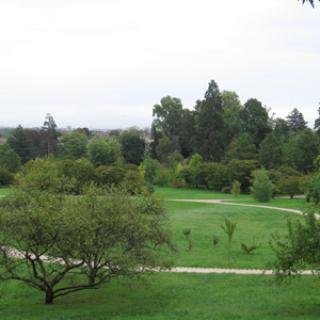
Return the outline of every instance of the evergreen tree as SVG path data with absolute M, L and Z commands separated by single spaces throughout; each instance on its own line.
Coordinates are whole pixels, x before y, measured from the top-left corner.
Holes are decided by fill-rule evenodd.
M 241 111 L 240 115 L 241 127 L 243 132 L 250 134 L 253 140 L 257 147 L 258 147 L 267 134 L 271 131 L 271 127 L 269 119 L 268 112 L 265 107 L 263 107 L 262 103 L 256 99 L 250 99 L 244 104 L 244 108 Z
M 198 152 L 207 160 L 219 162 L 223 158 L 225 146 L 225 129 L 221 96 L 218 86 L 215 81 L 212 80 L 209 84 L 208 90 L 206 91 L 204 100 L 197 102 L 195 120 L 196 135 Z
M 26 133 L 26 132 L 20 124 L 12 133 L 9 137 L 8 139 L 8 143 L 13 150 L 17 153 L 20 158 L 22 163 L 25 163 L 31 159 L 32 159 L 32 149 L 31 142 Z
M 57 126 L 52 115 L 48 113 L 46 116 L 42 129 L 43 137 L 44 137 L 43 146 L 46 150 L 46 152 L 47 156 L 52 155 L 56 155 L 58 150 L 58 140 L 59 134 L 57 131 Z
M 303 114 L 296 108 L 294 108 L 291 113 L 287 116 L 287 122 L 290 130 L 296 133 L 303 130 L 307 128 L 306 124 L 307 124 L 305 120 L 304 119 Z
M 283 142 L 281 136 L 280 136 L 275 133 L 271 133 L 266 136 L 266 137 L 262 142 L 260 147 L 259 156 L 260 163 L 266 168 L 268 169 L 272 169 L 281 166 L 283 163 Z
M 314 127 L 315 130 L 318 135 L 320 135 L 320 108 L 319 106 L 318 111 L 319 117 L 315 120 Z M 320 106 L 320 103 L 319 104 Z

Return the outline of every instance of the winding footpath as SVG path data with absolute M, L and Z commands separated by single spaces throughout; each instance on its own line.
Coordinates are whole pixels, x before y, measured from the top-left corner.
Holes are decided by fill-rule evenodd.
M 248 275 L 272 275 L 274 274 L 272 270 L 252 269 L 235 269 L 213 268 L 187 267 L 175 267 L 171 269 L 163 271 L 161 272 L 182 273 L 209 274 L 225 274 Z M 221 205 L 236 206 L 248 207 L 268 209 L 279 211 L 292 213 L 297 214 L 302 216 L 304 213 L 300 210 L 286 208 L 276 207 L 261 205 L 245 204 L 225 201 L 220 199 L 167 199 L 168 201 L 181 202 L 200 203 Z M 310 270 L 307 270 L 300 273 L 303 275 L 311 275 L 315 273 Z M 317 219 L 320 219 L 320 214 L 316 214 Z

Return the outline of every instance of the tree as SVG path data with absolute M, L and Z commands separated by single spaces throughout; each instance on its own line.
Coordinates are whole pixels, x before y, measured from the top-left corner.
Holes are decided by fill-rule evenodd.
M 241 130 L 240 115 L 242 108 L 238 95 L 234 92 L 230 91 L 224 91 L 221 93 L 222 105 L 223 109 L 224 121 L 226 128 L 226 139 L 227 139 L 226 143 L 227 145 L 239 134 Z
M 274 238 L 272 245 L 276 255 L 276 259 L 273 264 L 276 275 L 280 278 L 284 278 L 286 276 L 293 276 L 302 272 L 303 269 L 310 268 L 314 270 L 319 270 L 320 260 L 320 248 L 319 243 L 320 225 L 315 216 L 316 215 L 309 213 L 311 214 L 305 215 L 305 222 L 296 221 L 294 222 L 288 221 L 288 232 L 285 238 Z
M 146 145 L 145 141 L 138 132 L 133 132 L 128 131 L 128 132 L 123 133 L 120 138 L 122 155 L 127 163 L 131 163 L 136 165 L 140 165 L 144 158 L 145 151 Z
M 319 117 L 315 120 L 314 127 L 315 132 L 319 135 L 320 135 L 320 108 L 319 106 L 318 111 Z M 320 103 L 319 104 L 320 106 Z
M 274 132 L 268 134 L 262 142 L 260 146 L 259 157 L 260 163 L 267 169 L 271 169 L 276 168 L 282 165 L 283 164 L 284 152 L 283 148 L 284 148 L 282 137 L 278 135 Z
M 45 146 L 47 149 L 46 154 L 47 156 L 52 155 L 56 155 L 58 151 L 58 140 L 59 134 L 57 131 L 57 126 L 53 117 L 50 113 L 48 113 L 45 118 L 45 120 L 41 131 L 42 131 L 44 138 Z
M 59 153 L 62 158 L 67 159 L 72 159 L 74 160 L 79 159 L 86 156 L 87 148 L 87 138 L 84 134 L 77 131 L 72 132 L 64 134 L 61 142 L 59 145 Z
M 121 146 L 116 140 L 111 138 L 107 139 L 101 138 L 95 138 L 91 140 L 88 146 L 88 155 L 91 162 L 97 167 L 103 165 L 110 165 L 114 164 L 120 160 L 121 152 Z
M 257 150 L 256 146 L 252 137 L 249 133 L 242 133 L 230 143 L 226 152 L 226 159 L 229 160 L 235 159 L 242 160 L 246 160 L 255 159 L 256 157 Z
M 18 154 L 7 144 L 0 146 L 0 166 L 8 170 L 9 171 L 14 173 L 18 171 L 21 165 L 21 160 Z
M 287 121 L 289 128 L 292 132 L 296 133 L 300 131 L 304 130 L 308 127 L 305 125 L 307 125 L 306 121 L 305 121 L 302 113 L 296 108 L 294 108 L 291 113 L 287 116 Z
M 270 122 L 269 119 L 268 112 L 265 107 L 263 107 L 262 103 L 256 99 L 250 99 L 244 104 L 244 108 L 241 110 L 240 115 L 241 127 L 243 132 L 250 134 L 253 140 L 257 147 L 259 146 L 261 142 L 265 137 L 271 130 Z
M 269 178 L 267 171 L 262 169 L 263 170 L 258 170 L 256 171 L 253 183 L 252 190 L 254 198 L 258 201 L 263 202 L 269 202 L 272 197 L 273 189 L 274 187 L 272 183 Z
M 285 155 L 287 164 L 292 166 L 301 172 L 307 173 L 312 171 L 314 167 L 314 161 L 319 153 L 319 139 L 316 134 L 310 129 L 306 129 L 293 136 L 285 146 Z
M 55 299 L 84 289 L 97 289 L 117 276 L 138 275 L 166 265 L 165 261 L 160 258 L 163 249 L 172 248 L 169 236 L 165 224 L 166 217 L 163 209 L 157 200 L 151 197 L 140 197 L 136 200 L 121 192 L 113 192 L 106 194 L 92 186 L 80 197 L 67 197 L 54 195 L 47 193 L 15 193 L 0 202 L 0 279 L 20 281 L 31 287 L 44 293 L 46 304 L 52 304 Z
M 31 142 L 28 137 L 25 130 L 23 129 L 21 125 L 19 125 L 11 134 L 8 139 L 8 143 L 13 150 L 18 154 L 23 164 L 24 163 L 25 163 L 31 159 L 32 159 L 32 149 Z
M 147 183 L 154 183 L 154 179 L 158 170 L 160 169 L 160 162 L 155 159 L 151 159 L 153 158 L 146 157 L 143 161 L 140 166 L 140 169 Z
M 13 183 L 14 179 L 14 178 L 13 174 L 9 172 L 6 168 L 0 167 L 0 187 L 3 186 L 7 186 Z
M 285 194 L 288 194 L 292 200 L 296 194 L 302 193 L 301 192 L 300 182 L 301 178 L 298 176 L 285 176 L 280 178 L 280 183 L 279 181 L 280 187 L 280 191 Z
M 225 128 L 223 110 L 221 95 L 218 86 L 215 81 L 211 80 L 205 95 L 204 100 L 197 102 L 195 113 L 195 122 L 197 145 L 197 151 L 206 160 L 218 162 L 223 158 L 225 146 Z

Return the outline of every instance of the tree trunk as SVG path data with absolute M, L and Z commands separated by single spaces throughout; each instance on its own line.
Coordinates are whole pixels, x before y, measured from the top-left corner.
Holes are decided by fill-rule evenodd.
M 52 290 L 53 289 L 47 289 L 45 293 L 45 304 L 49 305 L 53 303 L 54 298 L 54 294 Z

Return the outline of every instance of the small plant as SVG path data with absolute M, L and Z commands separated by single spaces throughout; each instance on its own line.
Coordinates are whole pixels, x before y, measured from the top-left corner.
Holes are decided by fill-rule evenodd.
M 228 238 L 228 248 L 230 251 L 231 247 L 232 241 L 234 233 L 236 229 L 237 224 L 233 222 L 228 219 L 225 219 L 225 221 L 223 225 L 221 225 L 222 230 L 224 231 Z
M 212 241 L 214 249 L 219 243 L 220 241 L 220 239 L 217 235 L 213 235 L 213 238 Z
M 251 245 L 248 245 L 244 243 L 241 243 L 241 248 L 244 253 L 248 255 L 252 254 L 255 250 L 257 250 L 259 246 L 255 244 Z
M 241 183 L 239 181 L 235 180 L 235 182 L 234 180 L 232 184 L 231 193 L 232 193 L 234 197 L 238 197 L 240 195 L 241 189 Z
M 191 232 L 191 229 L 187 228 L 183 230 L 183 233 L 185 238 L 188 243 L 188 245 L 187 250 L 190 251 L 192 250 Z

